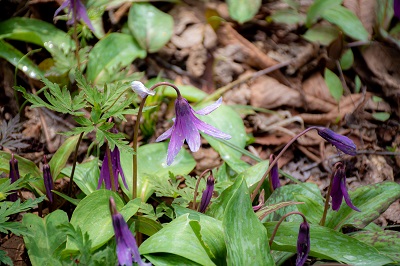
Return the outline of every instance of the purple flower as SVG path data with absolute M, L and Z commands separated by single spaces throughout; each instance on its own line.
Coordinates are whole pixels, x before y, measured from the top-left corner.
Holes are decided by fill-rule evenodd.
M 199 212 L 204 213 L 211 200 L 214 189 L 214 186 L 215 180 L 211 173 L 211 175 L 207 178 L 207 183 L 206 188 L 203 192 L 201 202 L 199 208 Z
M 128 187 L 121 164 L 120 159 L 120 153 L 118 147 L 116 147 L 110 152 L 111 158 L 111 162 L 112 170 L 114 178 L 114 185 L 116 189 L 118 186 L 118 177 L 120 174 L 125 187 L 128 189 Z M 106 189 L 111 190 L 112 188 L 110 172 L 108 161 L 108 156 L 106 151 L 101 168 L 100 175 L 100 177 L 98 183 L 97 189 L 100 189 L 103 182 L 104 181 Z
M 18 166 L 18 162 L 17 159 L 14 158 L 14 154 L 11 154 L 11 158 L 9 162 L 10 167 L 9 176 L 11 180 L 11 183 L 13 183 L 17 181 L 20 177 Z M 18 198 L 17 192 L 15 191 L 13 191 L 9 196 L 9 200 L 15 202 Z
M 88 17 L 87 12 L 85 7 L 80 0 L 67 0 L 63 2 L 63 3 L 55 12 L 54 17 L 57 16 L 60 11 L 68 7 L 68 16 L 71 16 L 70 17 L 67 23 L 68 25 L 72 25 L 73 24 L 78 20 L 82 19 L 89 28 L 93 31 L 94 31 L 94 27 L 92 26 L 91 22 Z
M 300 266 L 304 265 L 304 264 L 307 259 L 308 255 L 310 251 L 310 239 L 309 224 L 305 221 L 300 224 L 299 232 L 298 236 L 297 245 L 297 251 L 296 266 Z
M 54 189 L 54 185 L 53 180 L 50 169 L 50 167 L 47 163 L 47 160 L 45 155 L 44 158 L 43 173 L 44 179 L 44 183 L 46 191 L 46 195 L 50 202 L 51 204 L 53 201 L 53 194 L 52 190 Z
M 193 110 L 186 99 L 179 95 L 175 102 L 175 107 L 176 117 L 173 126 L 157 138 L 156 142 L 162 141 L 168 138 L 171 138 L 168 148 L 167 159 L 167 165 L 171 165 L 171 164 L 183 145 L 185 138 L 191 151 L 195 152 L 199 150 L 201 144 L 199 131 L 217 138 L 230 139 L 231 136 L 198 119 L 194 114 L 205 115 L 210 113 L 220 106 L 222 102 L 222 97 L 218 99 L 218 101 L 198 111 Z
M 270 171 L 270 176 L 272 184 L 274 190 L 281 186 L 279 178 L 278 166 L 277 162 L 272 168 Z M 275 155 L 271 153 L 269 163 L 273 162 L 275 159 Z
M 338 211 L 341 205 L 343 197 L 344 197 L 346 204 L 351 208 L 356 211 L 361 211 L 356 207 L 354 206 L 351 200 L 347 190 L 346 187 L 346 178 L 345 167 L 340 161 L 336 166 L 336 170 L 333 177 L 331 192 L 332 204 L 332 208 L 334 211 Z
M 115 234 L 116 242 L 117 245 L 116 250 L 119 264 L 121 265 L 132 266 L 132 255 L 135 262 L 140 266 L 148 266 L 153 265 L 150 263 L 146 263 L 142 261 L 135 238 L 129 228 L 122 215 L 117 211 L 114 199 L 110 196 L 109 202 L 110 206 L 110 210 L 112 217 L 112 222 Z
M 319 135 L 326 140 L 336 147 L 338 149 L 347 154 L 354 156 L 357 154 L 356 148 L 357 148 L 353 141 L 347 137 L 336 133 L 331 130 L 327 128 L 319 127 L 321 128 L 317 128 L 318 132 Z
M 393 3 L 394 14 L 399 20 L 400 18 L 400 0 L 394 0 Z

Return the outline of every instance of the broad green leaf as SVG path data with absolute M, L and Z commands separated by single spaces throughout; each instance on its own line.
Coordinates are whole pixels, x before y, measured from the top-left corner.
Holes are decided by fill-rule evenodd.
M 20 176 L 22 177 L 28 174 L 29 174 L 33 177 L 31 178 L 39 179 L 30 183 L 37 191 L 37 192 L 41 191 L 42 196 L 45 191 L 45 189 L 43 181 L 43 175 L 39 168 L 35 165 L 35 163 L 31 161 L 19 156 L 15 154 L 14 153 L 14 158 L 18 160 L 18 164 Z M 2 171 L 6 173 L 9 173 L 9 162 L 11 158 L 11 154 L 7 152 L 1 151 L 0 152 L 0 171 Z
M 81 164 L 77 164 L 76 166 L 73 180 L 76 184 L 82 191 L 84 194 L 88 195 L 97 190 L 97 187 L 100 174 L 99 164 L 99 160 L 100 159 L 96 158 L 92 160 Z M 67 176 L 71 176 L 72 166 L 63 169 L 61 172 Z
M 304 204 L 304 202 L 297 202 L 292 201 L 288 202 L 282 202 L 271 205 L 267 205 L 263 207 L 256 212 L 256 214 L 259 218 L 261 220 L 267 215 L 272 213 L 276 211 L 281 208 L 289 206 L 294 205 Z
M 377 232 L 363 231 L 357 232 L 351 236 L 354 238 L 377 249 L 380 253 L 389 257 L 396 261 L 400 261 L 400 232 L 388 230 Z
M 390 117 L 390 113 L 384 112 L 375 112 L 377 113 L 373 113 L 372 116 L 374 118 L 379 121 L 383 121 L 383 122 L 389 119 Z
M 335 27 L 331 25 L 322 25 L 319 24 L 315 25 L 306 32 L 302 37 L 311 42 L 319 43 L 319 44 L 327 46 L 333 41 L 337 39 L 339 31 L 338 31 L 337 27 Z
M 297 206 L 298 210 L 303 213 L 306 217 L 309 223 L 318 224 L 319 224 L 320 221 L 323 215 L 324 204 L 322 202 L 303 195 L 304 194 L 294 194 L 294 198 L 299 202 L 303 202 L 305 204 L 299 205 Z
M 60 30 L 52 24 L 48 23 L 44 21 L 23 17 L 15 17 L 0 23 L 0 39 L 9 39 L 22 41 L 35 44 L 46 48 L 50 53 L 57 52 L 56 47 L 66 53 L 70 52 L 70 51 L 75 49 L 75 44 L 72 40 L 67 33 Z
M 172 254 L 176 256 L 183 257 L 186 262 L 190 265 L 216 265 L 210 258 L 203 246 L 204 242 L 199 237 L 201 234 L 201 226 L 198 220 L 192 220 L 189 214 L 180 216 L 168 224 L 158 232 L 143 242 L 139 249 L 140 253 L 150 260 L 151 262 L 156 263 L 152 260 L 153 256 L 162 257 Z M 148 257 L 147 254 L 153 255 Z
M 281 23 L 290 25 L 303 24 L 305 20 L 305 15 L 301 14 L 296 10 L 292 9 L 283 9 L 275 12 L 268 18 L 272 20 L 276 23 Z
M 48 164 L 49 164 L 53 180 L 57 180 L 58 176 L 61 171 L 65 166 L 68 160 L 70 155 L 74 152 L 75 149 L 79 139 L 79 135 L 77 135 L 69 138 L 64 141 L 64 142 L 58 149 L 51 159 Z
M 310 255 L 317 258 L 334 260 L 352 265 L 371 265 L 378 266 L 393 262 L 389 257 L 380 254 L 376 249 L 349 236 L 325 227 L 311 224 L 310 227 L 310 234 L 311 240 L 310 244 L 311 248 Z M 299 230 L 299 222 L 283 222 L 280 226 L 274 239 L 272 247 L 273 250 L 296 252 L 297 242 L 297 238 Z M 269 222 L 264 224 L 267 229 L 269 238 L 278 222 Z
M 222 222 L 213 218 L 209 216 L 187 208 L 174 204 L 173 205 L 177 217 L 189 213 L 191 218 L 199 221 L 201 228 L 200 232 L 205 246 L 206 246 L 211 254 L 210 256 L 216 265 L 226 265 L 226 248 L 224 239 L 220 236 L 224 233 L 223 232 Z
M 183 97 L 187 99 L 187 100 L 191 102 L 195 102 L 199 101 L 207 96 L 207 93 L 193 86 L 189 85 L 177 85 Z M 164 95 L 170 97 L 175 98 L 176 96 L 176 91 L 172 88 L 168 86 L 166 86 L 164 91 L 163 92 Z
M 348 207 L 344 201 L 337 212 L 331 211 L 328 213 L 326 226 L 338 230 L 343 226 L 350 225 L 359 228 L 363 228 L 370 223 L 379 217 L 392 203 L 400 198 L 400 185 L 394 182 L 384 182 L 371 185 L 359 187 L 353 192 L 349 191 L 350 198 L 355 206 L 361 210 L 361 212 L 357 212 Z
M 2 40 L 0 40 L 0 58 L 3 58 L 22 71 L 28 76 L 31 78 L 36 79 L 40 79 L 43 75 L 42 71 L 40 70 L 38 66 L 27 57 L 23 57 L 25 56 L 21 52 L 11 45 Z
M 109 208 L 109 198 L 113 196 L 117 208 L 123 216 L 126 221 L 136 213 L 140 205 L 140 198 L 129 202 L 125 207 L 122 200 L 117 193 L 105 189 L 101 189 L 92 193 L 81 200 L 71 216 L 71 223 L 75 228 L 80 227 L 83 234 L 88 233 L 89 237 L 92 241 L 92 245 L 91 249 L 94 250 L 100 247 L 108 241 L 114 234 L 112 223 L 111 214 Z M 67 244 L 66 249 L 73 251 L 77 249 L 77 248 L 72 242 L 67 240 Z
M 238 178 L 236 183 L 239 183 L 238 188 L 233 195 L 226 208 L 222 222 L 224 231 L 224 235 L 227 251 L 227 261 L 228 265 L 274 265 L 274 262 L 270 252 L 267 233 L 264 227 L 255 214 L 252 208 L 250 197 L 247 185 L 243 178 Z
M 347 35 L 357 40 L 367 41 L 369 39 L 369 35 L 361 22 L 355 14 L 348 9 L 342 6 L 338 5 L 324 10 L 321 15 L 324 19 L 336 25 Z
M 227 141 L 230 142 L 241 148 L 244 148 L 246 144 L 246 134 L 244 125 L 243 121 L 239 115 L 230 107 L 225 105 L 221 105 L 221 106 L 211 113 L 205 116 L 197 116 L 202 120 L 207 123 L 215 127 L 225 133 L 229 134 L 232 138 Z M 242 153 L 231 148 L 210 136 L 203 133 L 201 134 L 209 143 L 220 155 L 223 160 L 234 170 L 239 174 L 251 166 L 240 160 Z M 199 107 L 200 108 L 206 106 L 206 105 Z
M 339 101 L 343 94 L 344 89 L 343 88 L 341 81 L 337 75 L 333 72 L 327 68 L 325 68 L 324 79 L 327 86 L 331 94 L 336 101 Z
M 284 202 L 294 201 L 296 202 L 301 200 L 297 200 L 298 195 L 301 195 L 310 199 L 314 202 L 316 202 L 321 205 L 323 205 L 322 198 L 314 194 L 320 194 L 318 186 L 314 184 L 310 183 L 306 183 L 302 184 L 312 191 L 306 190 L 303 186 L 296 184 L 287 185 L 277 188 L 272 194 L 265 202 L 265 206 L 277 204 Z M 299 205 L 293 205 L 281 208 L 272 214 L 269 215 L 264 218 L 263 221 L 271 221 L 278 220 L 285 214 L 289 212 L 296 211 L 300 211 L 304 204 Z M 288 221 L 301 221 L 302 219 L 296 215 L 292 215 L 285 219 Z M 308 217 L 306 212 L 307 219 Z M 314 193 L 310 192 L 313 191 Z
M 89 60 L 87 68 L 87 80 L 96 84 L 103 84 L 110 80 L 115 71 L 116 71 L 131 64 L 136 58 L 144 58 L 147 52 L 140 48 L 135 39 L 130 35 L 119 33 L 111 33 L 103 39 L 97 42 L 89 54 Z
M 77 206 L 80 201 L 80 199 L 76 199 L 68 196 L 68 195 L 62 193 L 56 190 L 52 190 L 53 193 L 57 195 L 71 203 L 76 206 Z
M 313 2 L 313 3 L 309 8 L 307 12 L 306 25 L 309 28 L 316 22 L 321 15 L 323 11 L 332 7 L 341 5 L 341 4 L 343 0 L 332 0 L 328 1 L 324 0 L 317 0 Z
M 173 31 L 174 22 L 172 16 L 168 14 L 161 11 L 154 6 L 149 3 L 133 3 L 130 9 L 128 19 L 128 26 L 133 35 L 138 42 L 141 47 L 151 53 L 157 52 L 159 50 L 169 41 L 172 35 Z
M 136 216 L 136 215 L 132 217 L 135 224 L 135 230 L 133 231 L 137 231 L 142 233 L 148 236 L 151 236 L 156 233 L 163 228 L 161 224 L 149 218 L 142 216 Z
M 250 20 L 256 15 L 261 5 L 261 0 L 227 0 L 228 9 L 230 17 L 241 24 Z
M 192 156 L 183 148 L 175 158 L 173 163 L 169 166 L 167 166 L 166 161 L 168 142 L 162 142 L 160 143 L 155 143 L 144 145 L 139 147 L 137 152 L 138 160 L 138 188 L 137 195 L 145 201 L 149 198 L 154 191 L 148 179 L 152 178 L 160 182 L 168 182 L 169 178 L 169 171 L 175 175 L 185 175 L 191 172 L 195 168 L 196 163 Z M 127 196 L 131 198 L 132 196 L 132 181 L 133 171 L 132 154 L 127 152 L 121 151 L 121 162 L 128 186 L 128 190 L 127 191 L 122 182 L 119 183 L 122 189 Z
M 44 217 L 46 218 L 41 218 L 36 215 L 29 213 L 25 214 L 23 218 L 22 223 L 29 229 L 30 235 L 24 236 L 24 240 L 32 266 L 47 265 L 62 265 L 60 261 L 61 255 L 57 250 L 61 245 L 65 244 L 67 236 L 57 227 L 68 222 L 68 216 L 63 210 L 57 210 Z
M 349 49 L 341 56 L 340 61 L 340 65 L 342 70 L 347 70 L 351 68 L 353 64 L 354 60 L 354 56 L 352 51 L 353 50 Z
M 246 180 L 247 185 L 248 185 L 251 192 L 255 189 L 262 177 L 265 173 L 268 168 L 269 164 L 269 160 L 265 160 L 263 161 L 258 163 L 250 167 L 235 177 L 236 178 L 242 178 Z M 265 180 L 268 181 L 268 179 Z

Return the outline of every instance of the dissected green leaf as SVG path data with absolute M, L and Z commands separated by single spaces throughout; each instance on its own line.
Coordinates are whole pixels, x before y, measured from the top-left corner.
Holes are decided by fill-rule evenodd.
M 222 222 L 224 231 L 224 235 L 227 251 L 227 265 L 274 265 L 273 259 L 270 253 L 267 233 L 264 227 L 255 214 L 252 208 L 250 197 L 247 185 L 243 178 L 238 178 L 236 182 L 238 183 L 238 188 L 227 205 Z
M 174 22 L 172 16 L 161 11 L 151 4 L 149 3 L 133 3 L 130 9 L 128 19 L 128 25 L 130 30 L 135 38 L 138 42 L 141 47 L 151 53 L 157 52 L 159 50 L 169 41 L 172 35 L 173 31 Z
M 361 210 L 361 212 L 357 212 L 347 206 L 345 202 L 343 202 L 340 208 L 337 212 L 330 210 L 327 217 L 326 226 L 338 230 L 343 226 L 350 225 L 359 228 L 363 228 L 370 223 L 379 217 L 392 203 L 400 198 L 400 185 L 394 182 L 385 182 L 381 183 L 359 187 L 354 191 L 349 193 L 351 199 L 354 205 Z
M 28 228 L 31 235 L 29 236 L 24 236 L 24 240 L 31 263 L 35 266 L 42 265 L 62 265 L 60 261 L 61 255 L 58 248 L 65 243 L 67 237 L 63 231 L 59 230 L 58 226 L 65 224 L 68 224 L 68 216 L 63 210 L 56 210 L 48 215 L 44 218 L 41 218 L 36 215 L 29 213 L 25 214 L 23 218 L 22 223 Z
M 229 14 L 231 18 L 242 24 L 243 23 L 248 21 L 252 19 L 257 13 L 261 5 L 261 0 L 228 0 L 225 2 L 227 2 Z
M 103 84 L 113 79 L 114 72 L 118 71 L 121 68 L 125 67 L 132 63 L 137 58 L 144 58 L 147 52 L 140 48 L 136 41 L 132 36 L 120 33 L 111 33 L 103 39 L 97 42 L 89 54 L 89 60 L 87 68 L 87 79 L 94 84 Z
M 343 94 L 344 89 L 340 79 L 339 78 L 336 74 L 327 68 L 325 68 L 324 79 L 327 86 L 331 94 L 336 101 L 339 101 Z
M 310 227 L 310 235 L 311 239 L 310 244 L 311 250 L 309 255 L 317 258 L 334 260 L 352 265 L 372 265 L 377 266 L 384 265 L 393 261 L 389 257 L 380 254 L 376 249 L 353 238 L 329 228 L 311 224 Z M 296 252 L 297 244 L 297 238 L 299 231 L 299 222 L 283 222 L 279 228 L 273 242 L 272 249 L 276 250 L 285 251 Z M 278 222 L 269 222 L 264 224 L 270 236 Z

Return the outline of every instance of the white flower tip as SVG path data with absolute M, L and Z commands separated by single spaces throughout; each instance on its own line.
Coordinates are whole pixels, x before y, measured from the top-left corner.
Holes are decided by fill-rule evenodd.
M 144 98 L 150 95 L 155 95 L 155 91 L 151 91 L 147 88 L 144 85 L 144 84 L 139 81 L 133 81 L 131 84 L 131 86 L 132 90 L 136 93 L 142 98 Z

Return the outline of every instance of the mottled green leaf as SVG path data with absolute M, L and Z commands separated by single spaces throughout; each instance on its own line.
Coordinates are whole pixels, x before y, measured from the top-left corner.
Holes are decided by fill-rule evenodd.
M 231 17 L 233 19 L 242 24 L 243 23 L 248 21 L 252 19 L 257 13 L 261 5 L 261 0 L 227 0 L 228 10 Z

